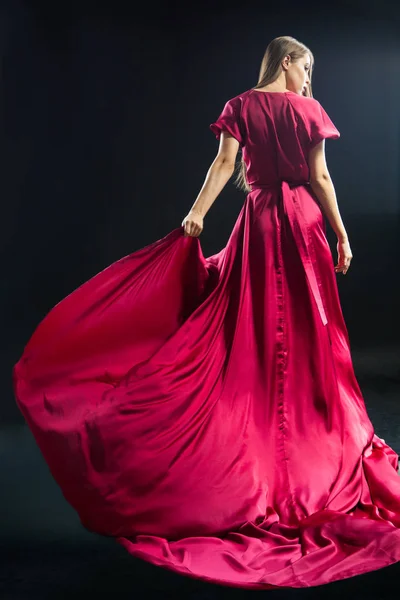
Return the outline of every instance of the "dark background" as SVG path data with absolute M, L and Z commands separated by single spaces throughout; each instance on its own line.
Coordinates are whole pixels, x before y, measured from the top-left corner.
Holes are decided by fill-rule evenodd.
M 98 582 L 100 555 L 114 574 L 126 560 L 127 573 L 139 562 L 141 573 L 152 569 L 101 540 L 81 528 L 77 518 L 54 483 L 13 399 L 10 373 L 35 327 L 52 307 L 75 288 L 114 261 L 162 237 L 179 226 L 196 198 L 219 146 L 208 125 L 218 117 L 226 101 L 256 84 L 263 53 L 271 38 L 289 34 L 308 45 L 314 53 L 313 91 L 341 133 L 341 139 L 326 143 L 327 161 L 354 256 L 348 275 L 338 275 L 338 285 L 353 352 L 355 368 L 376 433 L 400 453 L 399 285 L 400 233 L 400 8 L 389 2 L 336 2 L 332 5 L 292 2 L 277 5 L 265 2 L 151 2 L 134 5 L 127 2 L 54 2 L 10 0 L 0 3 L 1 103 L 1 294 L 3 399 L 0 405 L 0 458 L 4 491 L 0 499 L 1 548 L 9 559 L 5 580 L 9 583 L 7 599 L 26 597 L 16 583 L 23 564 L 36 565 L 42 598 L 46 597 L 43 582 L 59 597 L 59 583 L 71 585 L 71 558 L 56 560 L 65 569 L 47 568 L 62 538 L 64 544 L 77 544 L 85 557 L 77 576 L 75 593 Z M 205 257 L 224 247 L 246 196 L 230 180 L 206 216 L 200 240 Z M 343 594 L 356 585 L 363 598 L 391 597 L 389 588 L 398 565 L 328 587 Z M 328 224 L 328 236 L 336 262 L 336 239 Z M 36 597 L 33 581 L 27 576 L 33 587 L 27 597 Z M 35 552 L 36 544 L 43 544 L 43 554 Z M 100 554 L 89 564 L 95 547 Z M 239 593 L 230 589 L 227 598 Z

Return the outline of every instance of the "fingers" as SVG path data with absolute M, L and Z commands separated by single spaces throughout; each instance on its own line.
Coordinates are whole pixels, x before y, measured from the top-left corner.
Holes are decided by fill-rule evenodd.
M 189 236 L 194 237 L 198 237 L 202 231 L 202 229 L 198 225 L 194 223 L 190 223 L 186 222 L 184 226 L 184 235 L 185 237 Z
M 184 227 L 184 236 L 198 237 L 201 233 L 203 229 L 202 225 L 197 222 L 186 217 L 185 218 L 182 222 L 180 226 Z
M 336 273 L 342 272 L 345 275 L 347 272 L 350 266 L 351 262 L 351 258 L 344 260 L 344 264 L 343 262 L 339 262 L 335 267 L 334 269 Z

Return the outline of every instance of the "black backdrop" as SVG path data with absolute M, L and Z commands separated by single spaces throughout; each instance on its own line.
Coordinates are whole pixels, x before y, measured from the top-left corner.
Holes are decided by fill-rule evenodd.
M 164 599 L 182 597 L 182 585 L 201 586 L 132 557 L 112 540 L 84 531 L 74 510 L 64 499 L 17 408 L 12 392 L 11 371 L 36 325 L 59 300 L 110 263 L 166 235 L 181 222 L 197 196 L 219 146 L 208 126 L 219 114 L 227 100 L 256 84 L 262 56 L 269 41 L 278 35 L 291 35 L 309 45 L 316 58 L 312 90 L 341 132 L 341 139 L 326 143 L 327 160 L 354 256 L 348 275 L 338 275 L 339 290 L 353 350 L 356 371 L 376 433 L 399 453 L 399 341 L 400 77 L 400 10 L 387 0 L 374 3 L 354 0 L 315 4 L 289 0 L 279 5 L 264 1 L 150 2 L 93 1 L 0 0 L 1 137 L 1 260 L 0 297 L 3 396 L 0 405 L 0 597 L 11 598 L 115 597 L 129 590 L 132 597 L 159 597 Z M 206 216 L 200 241 L 205 257 L 224 247 L 246 196 L 229 182 Z M 339 582 L 324 589 L 324 596 L 390 600 L 399 581 L 398 565 Z M 207 598 L 247 598 L 247 592 L 203 584 Z M 321 589 L 287 591 L 299 597 L 320 598 Z M 336 241 L 328 224 L 328 236 L 336 262 Z

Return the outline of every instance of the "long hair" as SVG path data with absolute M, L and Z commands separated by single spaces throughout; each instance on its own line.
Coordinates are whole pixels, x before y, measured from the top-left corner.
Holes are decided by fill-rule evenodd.
M 294 63 L 306 54 L 309 54 L 311 63 L 310 62 L 309 77 L 310 83 L 307 87 L 304 95 L 312 97 L 311 79 L 314 62 L 314 56 L 308 47 L 291 36 L 281 36 L 272 40 L 267 47 L 262 60 L 259 76 L 257 84 L 253 89 L 263 87 L 275 81 L 281 73 L 281 64 L 285 56 L 289 55 Z M 245 163 L 241 152 L 240 157 L 236 164 L 235 170 L 237 174 L 234 183 L 238 188 L 246 192 L 250 192 L 252 188 L 248 185 L 246 175 L 247 171 Z

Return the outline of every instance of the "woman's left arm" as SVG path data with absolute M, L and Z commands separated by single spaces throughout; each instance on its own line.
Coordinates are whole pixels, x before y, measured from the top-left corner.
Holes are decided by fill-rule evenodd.
M 224 187 L 231 177 L 235 169 L 235 162 L 240 143 L 229 133 L 222 131 L 220 139 L 220 143 L 218 153 L 208 171 L 203 185 L 192 207 L 188 213 L 193 212 L 199 214 L 204 217 Z

